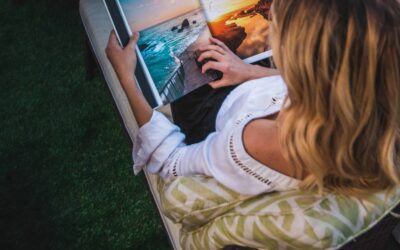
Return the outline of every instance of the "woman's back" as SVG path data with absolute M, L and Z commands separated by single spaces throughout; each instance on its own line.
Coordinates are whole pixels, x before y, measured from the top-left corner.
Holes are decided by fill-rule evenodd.
M 273 116 L 281 109 L 287 93 L 285 84 L 280 76 L 273 76 L 259 79 L 242 84 L 228 95 L 221 107 L 216 119 L 216 131 L 208 135 L 206 139 L 196 144 L 188 145 L 182 143 L 185 137 L 177 128 L 157 112 L 153 114 L 151 121 L 141 128 L 133 151 L 136 172 L 146 165 L 148 171 L 159 174 L 165 178 L 172 176 L 188 176 L 200 174 L 213 177 L 224 185 L 240 193 L 248 195 L 255 195 L 266 192 L 290 190 L 298 188 L 300 181 L 274 167 L 269 166 L 264 162 L 260 161 L 246 150 L 243 138 L 245 129 L 249 125 L 254 121 L 258 121 L 262 118 Z

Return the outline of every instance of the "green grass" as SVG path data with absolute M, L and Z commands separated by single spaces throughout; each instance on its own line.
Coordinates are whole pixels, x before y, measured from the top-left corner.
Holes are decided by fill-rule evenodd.
M 84 62 L 84 36 L 76 4 L 60 0 L 48 1 L 36 0 L 17 6 L 6 0 L 0 0 L 0 206 L 0 245 L 7 249 L 169 249 L 167 238 L 143 178 L 133 176 L 131 165 L 130 147 L 106 88 L 100 77 L 92 81 L 85 81 Z

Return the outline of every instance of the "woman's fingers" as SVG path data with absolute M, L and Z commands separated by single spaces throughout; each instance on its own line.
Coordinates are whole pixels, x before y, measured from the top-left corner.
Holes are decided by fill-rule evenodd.
M 127 46 L 128 47 L 131 49 L 135 49 L 139 38 L 139 34 L 138 32 L 134 32 Z
M 108 58 L 117 51 L 122 50 L 122 49 L 119 44 L 115 33 L 113 30 L 110 34 L 108 43 L 106 48 L 105 51 Z
M 106 47 L 112 48 L 112 47 L 114 48 L 118 46 L 119 46 L 119 45 L 116 34 L 114 30 L 112 30 L 109 37 L 108 46 Z
M 224 56 L 221 54 L 215 51 L 211 50 L 209 51 L 203 52 L 198 59 L 199 62 L 203 61 L 205 59 L 213 59 L 220 62 L 223 60 Z
M 216 44 L 222 48 L 227 52 L 231 52 L 231 51 L 226 45 L 226 44 L 219 40 L 213 37 L 211 37 L 210 40 L 212 43 Z
M 227 86 L 227 82 L 223 79 L 215 81 L 209 83 L 210 86 L 215 89 L 220 88 L 226 86 Z
M 225 50 L 219 46 L 217 45 L 207 45 L 200 48 L 201 51 L 216 51 L 221 54 L 223 55 L 226 54 Z
M 204 64 L 202 68 L 202 72 L 203 74 L 207 72 L 207 71 L 211 69 L 211 70 L 215 70 L 219 71 L 223 73 L 223 71 L 224 67 L 222 63 L 214 61 L 210 61 L 205 64 Z

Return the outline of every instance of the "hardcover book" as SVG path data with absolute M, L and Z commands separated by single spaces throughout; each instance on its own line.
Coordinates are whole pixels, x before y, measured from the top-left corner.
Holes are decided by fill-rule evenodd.
M 106 6 L 119 39 L 122 46 L 127 42 L 132 34 L 132 30 L 138 31 L 140 36 L 137 46 L 138 65 L 135 74 L 139 85 L 144 95 L 153 108 L 167 104 L 187 94 L 195 89 L 221 77 L 221 72 L 211 70 L 202 75 L 201 69 L 204 62 L 198 62 L 198 58 L 201 53 L 200 47 L 211 43 L 209 38 L 213 36 L 223 42 L 235 53 L 247 63 L 254 63 L 272 56 L 269 44 L 270 8 L 273 0 L 103 0 Z

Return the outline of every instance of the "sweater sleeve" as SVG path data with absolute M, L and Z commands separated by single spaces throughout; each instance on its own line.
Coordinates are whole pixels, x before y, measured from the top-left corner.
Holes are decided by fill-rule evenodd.
M 235 164 L 235 160 L 231 153 L 232 147 L 232 141 L 234 130 L 225 130 L 212 133 L 203 141 L 199 143 L 191 145 L 187 145 L 183 143 L 185 137 L 177 126 L 171 123 L 168 119 L 155 110 L 151 120 L 140 129 L 133 148 L 134 171 L 136 175 L 145 167 L 151 173 L 160 175 L 163 178 L 168 178 L 172 176 L 184 176 L 203 175 L 212 177 L 225 186 L 239 193 L 246 195 L 255 195 L 269 191 L 272 187 L 265 184 L 259 181 L 254 181 L 254 177 Z
M 136 137 L 133 143 L 133 150 L 132 154 L 133 160 L 133 168 L 135 175 L 139 174 L 145 166 L 150 173 L 160 173 L 163 165 L 171 155 L 172 156 L 177 147 L 184 145 L 185 136 L 176 125 L 172 124 L 166 117 L 157 111 L 154 110 L 150 121 L 140 128 Z
M 150 121 L 140 128 L 133 145 L 133 167 L 135 175 L 145 168 L 151 173 L 160 175 L 163 179 L 173 176 L 180 176 L 201 175 L 212 176 L 207 167 L 201 153 L 202 143 L 188 146 L 184 143 L 185 135 L 180 131 L 179 127 L 169 121 L 164 115 L 157 111 L 154 111 Z

